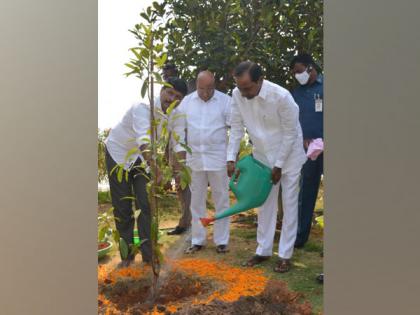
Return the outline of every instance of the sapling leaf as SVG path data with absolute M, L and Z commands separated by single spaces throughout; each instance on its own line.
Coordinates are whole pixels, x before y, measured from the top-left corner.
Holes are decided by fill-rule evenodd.
M 119 247 L 122 260 L 123 259 L 127 259 L 129 253 L 129 249 L 128 245 L 124 239 L 122 238 L 120 238 L 119 241 Z
M 118 170 L 117 175 L 117 180 L 120 182 L 118 183 L 122 183 L 123 175 L 124 170 L 123 167 L 120 167 Z
M 120 198 L 120 200 L 135 200 L 135 197 L 131 196 L 128 196 Z
M 142 86 L 141 91 L 141 95 L 143 99 L 145 97 L 149 84 L 148 86 L 149 82 L 146 80 L 145 80 Z

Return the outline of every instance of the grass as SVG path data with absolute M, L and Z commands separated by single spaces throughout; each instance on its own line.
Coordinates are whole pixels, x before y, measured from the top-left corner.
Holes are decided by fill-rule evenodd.
M 108 191 L 98 191 L 98 204 L 104 204 L 111 203 L 111 199 L 110 192 Z

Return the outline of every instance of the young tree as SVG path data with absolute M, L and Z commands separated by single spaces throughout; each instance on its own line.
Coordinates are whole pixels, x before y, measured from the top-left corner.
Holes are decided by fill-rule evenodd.
M 167 56 L 164 47 L 165 33 L 161 17 L 164 9 L 163 5 L 153 3 L 153 7 L 148 8 L 140 14 L 143 22 L 135 25 L 134 29 L 129 31 L 135 35 L 139 45 L 130 49 L 134 56 L 126 65 L 130 70 L 126 75 L 134 75 L 143 81 L 141 88 L 141 97 L 147 95 L 150 106 L 150 139 L 144 139 L 149 144 L 147 149 L 140 152 L 144 155 L 148 153 L 151 157 L 149 166 L 144 161 L 141 167 L 150 170 L 150 181 L 148 185 L 148 193 L 150 201 L 151 213 L 152 268 L 154 276 L 153 293 L 156 293 L 156 286 L 163 257 L 160 250 L 161 245 L 158 241 L 159 231 L 159 201 L 166 193 L 165 185 L 174 178 L 175 172 L 180 172 L 181 188 L 185 188 L 190 183 L 190 173 L 188 168 L 184 166 L 183 161 L 178 160 L 176 154 L 172 157 L 176 161 L 172 164 L 165 153 L 171 137 L 179 142 L 179 136 L 173 131 L 169 132 L 169 124 L 171 119 L 179 119 L 176 115 L 171 114 L 177 102 L 171 104 L 164 115 L 154 104 L 155 94 L 155 83 L 162 85 L 169 85 L 163 82 L 158 70 L 164 66 Z M 127 160 L 134 152 L 139 152 L 139 148 L 135 147 L 127 155 Z M 157 130 L 158 126 L 161 130 L 158 138 Z M 188 146 L 183 145 L 188 152 Z

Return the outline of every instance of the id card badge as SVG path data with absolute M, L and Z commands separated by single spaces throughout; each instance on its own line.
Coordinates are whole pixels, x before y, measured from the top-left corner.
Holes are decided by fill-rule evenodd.
M 315 112 L 322 112 L 323 110 L 323 101 L 319 96 L 318 94 L 318 96 L 315 100 Z

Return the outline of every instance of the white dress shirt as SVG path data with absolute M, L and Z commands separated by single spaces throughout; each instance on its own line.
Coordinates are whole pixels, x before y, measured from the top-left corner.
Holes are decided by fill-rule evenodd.
M 135 161 L 141 156 L 138 152 L 132 155 L 127 159 L 126 157 L 129 151 L 144 144 L 149 143 L 150 139 L 149 128 L 150 130 L 150 106 L 143 103 L 137 103 L 132 106 L 125 114 L 120 122 L 116 126 L 112 128 L 105 142 L 106 147 L 113 160 L 118 164 L 124 164 L 124 167 L 127 171 Z M 178 144 L 171 136 L 171 146 L 175 152 L 185 151 L 181 144 L 184 143 L 181 139 L 185 139 L 185 132 L 184 123 L 178 112 L 177 108 L 174 109 L 169 117 L 162 112 L 161 108 L 160 99 L 156 97 L 155 104 L 155 119 L 160 119 L 160 123 L 157 129 L 157 137 L 160 137 L 162 125 L 163 121 L 168 120 L 168 130 L 177 134 L 181 138 Z
M 307 159 L 304 151 L 301 127 L 299 121 L 299 109 L 289 91 L 265 79 L 258 95 L 252 99 L 242 97 L 238 88 L 235 88 L 232 95 L 232 109 L 231 128 L 227 156 L 227 161 L 235 161 L 244 132 L 245 126 L 253 145 L 253 153 L 254 157 L 270 167 L 276 167 L 281 168 L 283 173 L 299 169 Z
M 221 92 L 215 90 L 214 95 L 206 102 L 201 99 L 196 91 L 190 94 L 184 98 L 178 108 L 179 112 L 185 114 L 187 134 L 187 145 L 191 148 L 192 154 L 187 153 L 187 165 L 194 171 L 218 171 L 226 168 L 227 130 L 230 125 L 231 105 L 231 97 Z

